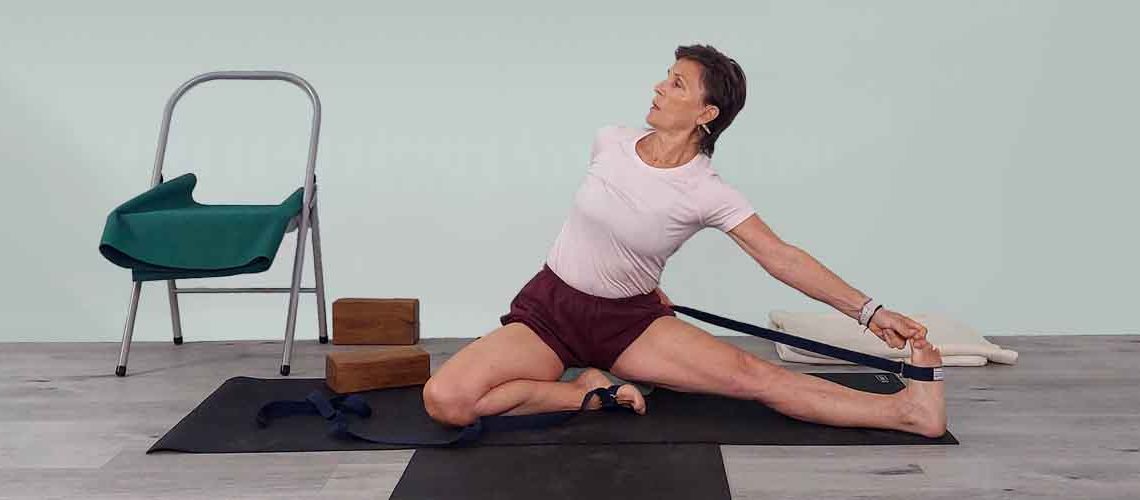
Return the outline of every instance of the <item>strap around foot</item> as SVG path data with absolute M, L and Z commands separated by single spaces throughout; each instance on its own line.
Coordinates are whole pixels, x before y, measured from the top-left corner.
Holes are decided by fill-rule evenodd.
M 605 410 L 618 409 L 627 409 L 632 410 L 631 406 L 617 402 L 616 394 L 620 386 L 615 384 L 608 387 L 600 388 L 595 389 L 586 394 L 581 407 L 583 410 L 587 408 L 589 403 L 593 396 L 597 395 L 601 402 L 601 409 Z
M 942 367 L 917 367 L 900 361 L 901 367 L 898 373 L 901 377 L 922 381 L 940 381 L 944 380 L 944 373 Z

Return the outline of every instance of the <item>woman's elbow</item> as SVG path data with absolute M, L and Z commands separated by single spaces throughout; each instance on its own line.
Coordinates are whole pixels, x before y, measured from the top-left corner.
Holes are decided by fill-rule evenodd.
M 799 265 L 801 258 L 805 253 L 802 249 L 790 244 L 783 243 L 768 250 L 766 258 L 761 261 L 762 267 L 771 275 L 775 277 L 785 276 Z

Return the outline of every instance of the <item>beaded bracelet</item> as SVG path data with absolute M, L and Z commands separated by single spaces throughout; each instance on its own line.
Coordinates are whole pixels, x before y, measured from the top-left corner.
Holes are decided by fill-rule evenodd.
M 877 310 L 883 306 L 873 299 L 869 299 L 862 307 L 859 320 L 859 324 L 865 326 L 869 325 L 870 319 Z

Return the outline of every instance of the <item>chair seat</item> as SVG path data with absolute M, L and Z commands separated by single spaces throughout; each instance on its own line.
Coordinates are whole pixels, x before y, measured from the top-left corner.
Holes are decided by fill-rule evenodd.
M 101 254 L 115 264 L 132 270 L 132 280 L 143 281 L 213 277 L 263 272 L 271 266 L 284 235 L 291 227 L 289 222 L 301 213 L 303 202 L 303 188 L 299 188 L 278 205 L 207 205 L 196 202 L 192 196 L 197 180 L 195 174 L 189 173 L 160 184 L 119 206 L 108 215 L 99 248 Z

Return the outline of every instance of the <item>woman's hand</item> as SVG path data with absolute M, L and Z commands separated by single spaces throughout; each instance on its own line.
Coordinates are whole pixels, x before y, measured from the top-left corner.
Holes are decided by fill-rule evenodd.
M 654 290 L 658 295 L 662 303 L 666 306 L 672 306 L 673 304 L 659 287 Z
M 892 348 L 901 349 L 905 347 L 907 339 L 911 340 L 912 348 L 925 349 L 929 345 L 926 339 L 927 330 L 925 326 L 899 313 L 884 308 L 879 309 L 872 317 L 869 326 L 872 332 Z

